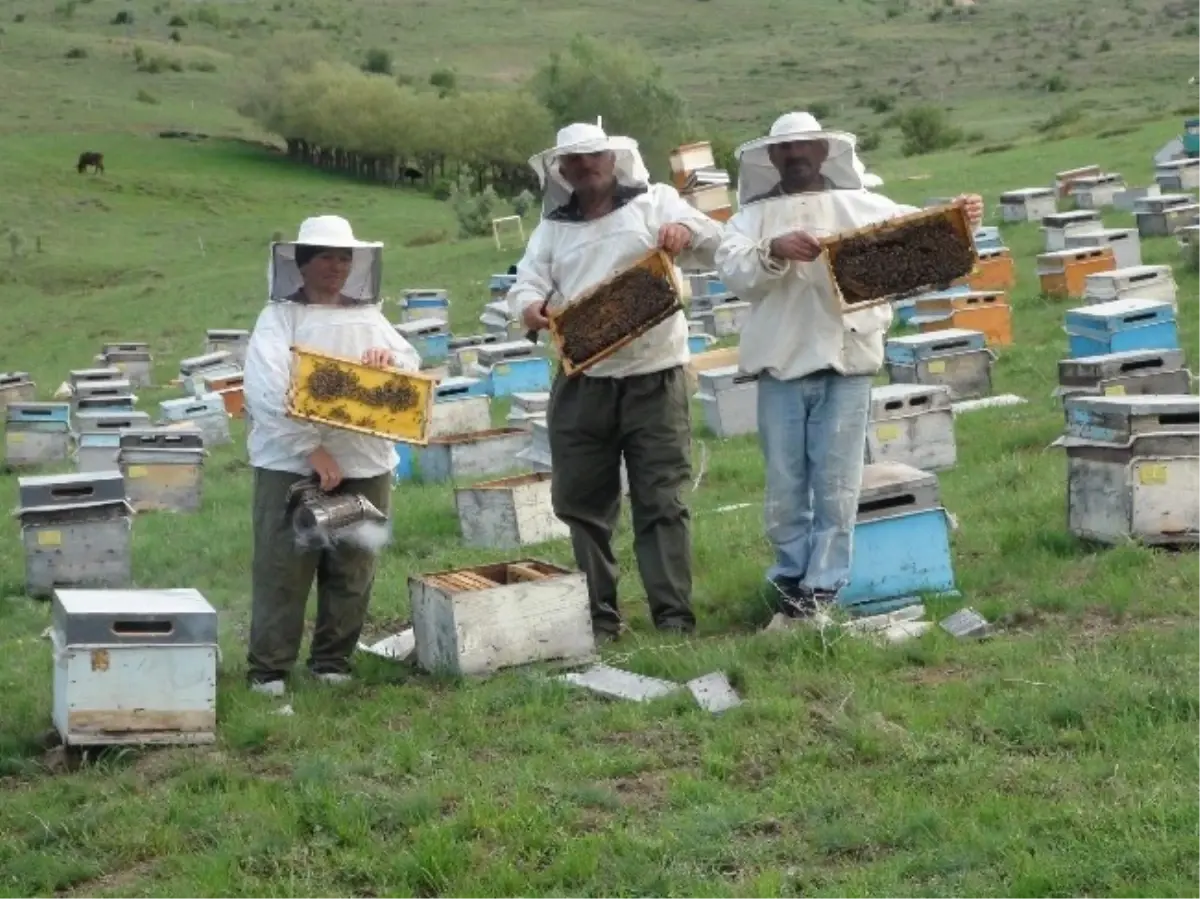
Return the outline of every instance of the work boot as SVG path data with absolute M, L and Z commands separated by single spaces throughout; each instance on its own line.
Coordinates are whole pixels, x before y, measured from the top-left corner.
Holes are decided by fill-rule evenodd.
M 797 578 L 779 577 L 769 581 L 776 592 L 776 600 L 779 611 L 787 617 L 794 619 L 805 619 L 811 617 L 817 609 L 813 591 L 806 587 Z

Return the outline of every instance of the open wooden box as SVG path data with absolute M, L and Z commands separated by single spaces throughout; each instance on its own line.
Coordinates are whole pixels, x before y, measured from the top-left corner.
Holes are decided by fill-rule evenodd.
M 615 353 L 635 339 L 683 309 L 680 284 L 671 258 L 662 249 L 655 249 L 642 257 L 630 266 L 591 288 L 570 305 L 551 311 L 549 318 L 549 329 L 564 372 L 570 377 L 575 376 Z M 636 269 L 644 269 L 656 278 L 669 282 L 672 302 L 657 309 L 647 309 L 644 302 L 626 303 L 626 310 L 612 292 L 613 284 Z M 626 312 L 630 319 L 629 328 L 582 360 L 574 361 L 565 350 L 565 342 L 569 339 L 563 324 L 565 319 L 571 327 L 588 329 L 598 327 L 615 312 Z M 630 297 L 641 301 L 643 297 Z
M 948 286 L 955 280 L 971 273 L 979 258 L 964 204 L 956 203 L 926 209 L 894 218 L 888 221 L 844 232 L 821 240 L 824 251 L 822 256 L 843 312 L 852 312 Z M 860 250 L 886 253 L 909 264 L 882 285 L 852 285 L 846 277 L 838 278 L 839 261 Z M 933 254 L 918 244 L 922 230 L 944 223 L 950 225 L 946 237 L 951 239 L 934 268 L 928 261 Z M 877 262 L 871 268 L 878 269 L 881 263 Z
M 293 358 L 291 383 L 286 400 L 286 410 L 289 417 L 365 434 L 389 440 L 426 445 L 437 379 L 429 375 L 368 367 L 359 362 L 300 347 L 292 347 Z M 354 395 L 325 398 L 313 394 L 312 378 L 323 372 L 345 380 L 353 378 L 356 388 L 368 391 L 386 388 L 408 394 L 407 401 L 391 409 Z

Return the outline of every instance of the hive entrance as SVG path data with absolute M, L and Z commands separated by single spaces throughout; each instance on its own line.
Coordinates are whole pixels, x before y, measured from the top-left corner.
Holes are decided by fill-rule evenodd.
M 557 326 L 561 339 L 561 352 L 572 364 L 581 365 L 627 336 L 641 329 L 650 327 L 663 320 L 677 308 L 678 302 L 673 283 L 668 274 L 657 274 L 639 266 L 616 276 L 593 295 L 564 309 L 557 318 Z
M 952 222 L 945 218 L 910 223 L 894 229 L 854 236 L 839 242 L 831 260 L 834 275 L 846 303 L 853 304 L 914 292 L 932 286 L 948 285 L 956 279 L 970 273 L 975 262 L 972 251 Z

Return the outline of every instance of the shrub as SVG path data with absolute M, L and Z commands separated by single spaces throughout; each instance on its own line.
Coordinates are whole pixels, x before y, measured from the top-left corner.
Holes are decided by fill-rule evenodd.
M 382 49 L 372 49 L 367 52 L 366 57 L 361 67 L 363 71 L 374 74 L 387 75 L 392 74 L 392 56 L 389 51 Z
M 898 125 L 903 137 L 901 151 L 904 156 L 920 155 L 950 148 L 961 142 L 963 137 L 960 130 L 951 125 L 943 108 L 932 106 L 918 106 L 908 110 L 898 118 Z
M 115 15 L 111 21 L 111 25 L 129 25 L 133 24 L 134 19 L 132 11 L 127 10 L 122 10 Z
M 491 233 L 492 223 L 501 204 L 500 198 L 490 184 L 482 192 L 476 193 L 472 190 L 472 174 L 465 171 L 461 174 L 457 184 L 452 185 L 449 200 L 459 226 L 459 236 L 464 238 L 485 236 Z
M 140 89 L 136 96 L 137 101 L 143 103 L 151 105 L 157 105 L 159 102 L 158 98 L 144 89 Z
M 72 47 L 66 52 L 65 57 L 68 59 L 80 59 L 87 58 L 88 54 L 87 50 L 82 47 Z
M 524 190 L 512 200 L 513 211 L 517 215 L 524 218 L 529 211 L 537 204 L 537 198 L 528 189 Z
M 175 28 L 180 28 L 187 27 L 187 20 L 182 16 L 175 14 L 168 22 L 168 27 Z

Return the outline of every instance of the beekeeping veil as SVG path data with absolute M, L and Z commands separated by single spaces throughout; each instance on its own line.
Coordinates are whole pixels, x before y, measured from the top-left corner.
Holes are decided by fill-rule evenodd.
M 560 166 L 561 157 L 568 155 L 610 152 L 614 155 L 614 174 L 618 185 L 627 188 L 648 188 L 649 175 L 639 151 L 637 142 L 629 137 L 608 136 L 599 124 L 575 123 L 558 130 L 555 146 L 530 158 L 529 163 L 536 173 L 543 191 L 543 217 L 568 204 L 572 197 L 573 189 L 562 174 Z
M 276 302 L 293 299 L 304 283 L 301 268 L 312 256 L 317 248 L 351 249 L 352 259 L 349 274 L 341 292 L 345 302 L 353 304 L 374 304 L 380 302 L 382 243 L 362 241 L 355 237 L 348 221 L 340 216 L 326 215 L 308 218 L 301 224 L 297 239 L 291 242 L 277 241 L 272 243 L 268 282 L 269 299 Z
M 768 136 L 748 142 L 739 147 L 736 154 L 739 161 L 738 206 L 785 195 L 781 175 L 771 157 L 771 147 L 798 142 L 824 142 L 828 153 L 818 169 L 826 190 L 860 190 L 882 184 L 882 179 L 867 173 L 856 152 L 854 135 L 843 132 L 822 130 L 816 118 L 805 112 L 794 112 L 783 115 L 774 122 Z

